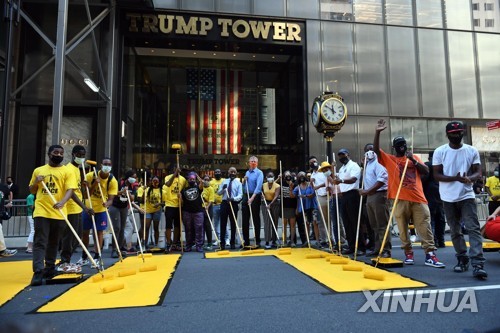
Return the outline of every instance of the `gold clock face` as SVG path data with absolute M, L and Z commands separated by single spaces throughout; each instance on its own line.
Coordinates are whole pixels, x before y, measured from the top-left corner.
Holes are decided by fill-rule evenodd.
M 311 114 L 311 119 L 314 126 L 317 127 L 319 123 L 320 117 L 320 106 L 319 102 L 315 101 L 312 107 Z
M 321 116 L 326 123 L 331 124 L 338 124 L 345 120 L 347 114 L 345 105 L 342 101 L 337 98 L 333 97 L 325 100 L 321 106 Z

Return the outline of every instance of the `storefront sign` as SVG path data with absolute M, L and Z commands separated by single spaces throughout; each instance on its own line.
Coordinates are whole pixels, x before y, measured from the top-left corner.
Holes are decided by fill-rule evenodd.
M 238 39 L 250 39 L 261 41 L 286 42 L 297 43 L 301 42 L 302 25 L 294 22 L 274 21 L 267 21 L 254 19 L 240 18 L 217 18 L 211 17 L 193 16 L 141 13 L 126 13 L 126 19 L 128 22 L 129 32 L 136 33 L 149 33 L 184 36 L 182 35 L 199 36 L 206 36 L 214 32 L 218 38 L 226 39 L 232 37 Z

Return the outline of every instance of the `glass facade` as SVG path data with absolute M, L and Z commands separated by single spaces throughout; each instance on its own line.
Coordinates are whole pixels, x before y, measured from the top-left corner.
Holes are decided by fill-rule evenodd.
M 412 145 L 416 153 L 425 153 L 445 142 L 444 125 L 451 119 L 464 119 L 468 126 L 467 143 L 473 140 L 471 128 L 484 127 L 487 121 L 498 119 L 496 102 L 500 84 L 500 67 L 497 60 L 500 53 L 500 10 L 498 2 L 482 0 L 244 0 L 238 1 L 216 0 L 152 0 L 153 7 L 117 1 L 117 17 L 125 11 L 169 14 L 170 9 L 175 16 L 225 18 L 237 25 L 228 27 L 231 38 L 211 36 L 209 42 L 196 32 L 182 38 L 149 29 L 146 24 L 154 24 L 154 16 L 140 21 L 143 37 L 129 38 L 128 24 L 117 24 L 116 75 L 112 126 L 104 125 L 106 103 L 82 84 L 81 72 L 84 71 L 101 84 L 106 74 L 109 25 L 107 18 L 94 32 L 104 70 L 102 75 L 94 58 L 93 39 L 85 38 L 70 54 L 72 62 L 66 66 L 65 111 L 70 116 L 86 116 L 93 137 L 91 151 L 101 152 L 103 134 L 110 130 L 114 138 L 112 154 L 118 156 L 120 168 L 156 163 L 160 154 L 172 155 L 171 144 L 181 142 L 187 145 L 192 130 L 187 124 L 189 97 L 199 109 L 206 99 L 201 86 L 189 82 L 190 70 L 199 78 L 208 69 L 224 72 L 222 78 L 227 81 L 231 72 L 241 73 L 242 82 L 238 97 L 241 108 L 241 143 L 236 151 L 238 155 L 257 154 L 287 159 L 301 168 L 308 154 L 325 160 L 326 142 L 310 122 L 310 111 L 313 99 L 327 89 L 343 95 L 348 111 L 348 119 L 333 141 L 334 150 L 348 148 L 354 160 L 360 160 L 364 145 L 372 140 L 377 119 L 385 118 L 390 127 L 382 136 L 382 148 L 390 150 L 391 137 L 401 134 L 414 137 Z M 14 142 L 20 142 L 22 133 L 30 133 L 30 138 L 45 137 L 52 96 L 53 68 L 52 63 L 31 80 L 31 76 L 52 56 L 52 49 L 22 20 L 22 33 L 16 33 L 14 62 L 17 66 L 13 91 L 23 82 L 28 82 L 14 97 L 12 122 L 16 130 L 10 134 L 13 160 L 10 170 L 32 169 L 31 165 L 22 166 Z M 245 20 L 297 23 L 303 27 L 300 47 L 286 41 L 262 42 L 255 38 Z M 55 35 L 57 18 L 56 1 L 46 6 L 37 1 L 24 0 L 23 8 L 51 38 Z M 224 135 L 218 127 L 219 117 L 209 117 L 198 123 L 208 130 L 195 129 L 195 136 L 218 146 L 217 136 Z M 76 15 L 81 7 L 69 7 L 68 40 L 74 38 L 87 23 L 85 17 Z M 231 85 L 217 82 L 214 94 L 222 94 L 221 105 L 230 105 Z M 34 142 L 29 164 L 39 164 L 43 157 L 44 143 Z M 491 145 L 480 148 L 487 158 L 498 158 L 499 141 L 487 140 Z M 91 2 L 100 5 L 91 11 L 95 18 L 106 5 L 102 1 Z M 203 156 L 209 150 L 196 151 Z M 275 127 L 274 135 L 268 130 Z

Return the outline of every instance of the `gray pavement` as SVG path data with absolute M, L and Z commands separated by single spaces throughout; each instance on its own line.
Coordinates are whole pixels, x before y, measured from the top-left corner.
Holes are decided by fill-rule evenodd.
M 485 253 L 487 260 L 486 268 L 490 276 L 485 282 L 474 279 L 471 271 L 460 274 L 452 272 L 455 261 L 453 248 L 449 247 L 438 251 L 438 257 L 448 265 L 444 270 L 425 266 L 423 250 L 415 248 L 416 265 L 391 269 L 408 277 L 426 282 L 431 290 L 450 288 L 490 287 L 490 289 L 474 291 L 478 307 L 477 314 L 469 311 L 445 313 L 437 311 L 428 313 L 425 304 L 419 313 L 404 313 L 399 307 L 396 313 L 375 313 L 371 310 L 358 314 L 358 310 L 367 300 L 362 292 L 340 293 L 334 292 L 274 257 L 256 257 L 209 259 L 198 253 L 185 253 L 181 259 L 162 301 L 158 306 L 36 314 L 33 311 L 72 286 L 72 284 L 28 287 L 17 295 L 13 300 L 0 307 L 0 323 L 12 323 L 25 327 L 33 324 L 36 332 L 216 332 L 303 332 L 307 331 L 330 332 L 365 332 L 371 330 L 389 332 L 409 331 L 414 332 L 483 332 L 496 329 L 500 331 L 498 308 L 500 296 L 500 254 L 496 252 Z M 29 260 L 28 255 L 20 254 L 8 260 Z M 394 248 L 393 257 L 402 259 L 402 250 Z M 115 261 L 105 252 L 107 266 Z M 0 332 L 14 332 L 4 327 Z M 392 242 L 397 246 L 399 240 L 395 237 Z

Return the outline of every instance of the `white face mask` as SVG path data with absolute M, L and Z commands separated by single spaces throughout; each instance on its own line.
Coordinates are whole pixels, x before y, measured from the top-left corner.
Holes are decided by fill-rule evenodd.
M 374 159 L 376 154 L 374 153 L 376 152 L 369 150 L 371 151 L 367 151 L 365 154 L 365 158 L 366 156 L 367 160 L 371 160 Z
M 102 166 L 101 171 L 107 174 L 109 174 L 111 172 L 112 168 L 111 166 Z
M 494 171 L 494 175 L 495 177 L 499 177 L 499 171 Z
M 272 177 L 268 177 L 267 180 L 270 184 L 271 183 L 274 181 L 274 178 Z
M 83 164 L 85 162 L 85 158 L 77 157 L 75 157 L 74 160 L 75 163 L 79 165 Z
M 128 181 L 130 184 L 134 184 L 136 182 L 136 178 L 129 177 L 128 180 Z
M 328 177 L 331 175 L 331 170 L 326 170 L 328 171 L 324 172 L 324 174 L 327 178 Z

